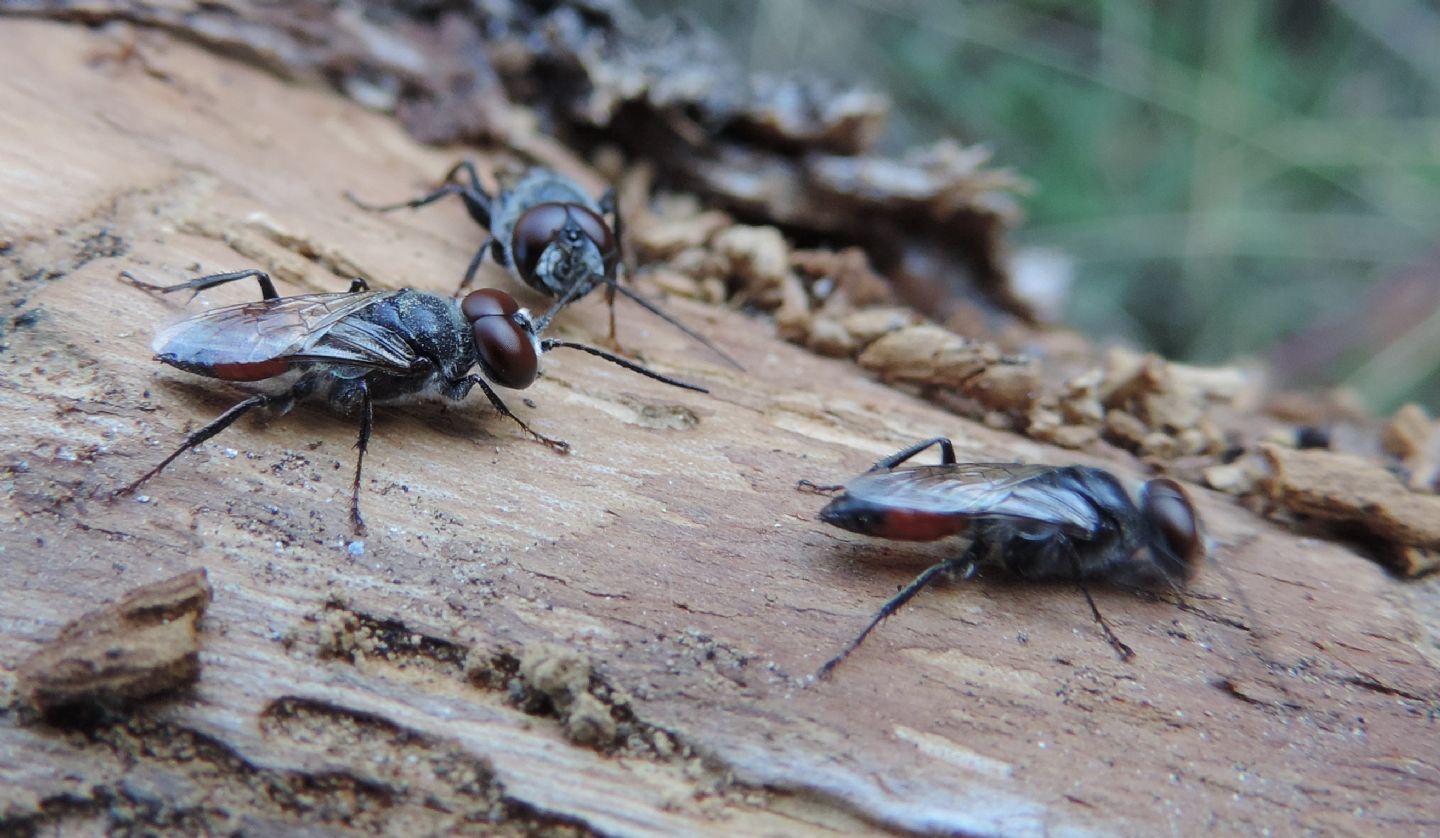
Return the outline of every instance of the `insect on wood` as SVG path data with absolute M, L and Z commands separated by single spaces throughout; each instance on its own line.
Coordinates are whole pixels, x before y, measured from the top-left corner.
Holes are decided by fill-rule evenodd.
M 555 300 L 575 290 L 570 299 L 579 299 L 603 283 L 610 311 L 610 343 L 616 345 L 614 298 L 619 293 L 672 325 L 738 369 L 743 367 L 729 354 L 643 296 L 621 285 L 617 278 L 621 260 L 622 221 L 612 188 L 596 200 L 570 178 L 543 167 L 530 167 L 517 176 L 500 175 L 501 188 L 493 197 L 482 185 L 473 162 L 466 160 L 453 166 L 436 189 L 415 199 L 388 205 L 370 204 L 347 192 L 346 197 L 358 207 L 375 213 L 422 207 L 453 195 L 460 197 L 472 219 L 490 233 L 470 261 L 457 293 L 470 286 L 487 253 L 520 281 Z
M 843 486 L 820 486 L 801 480 L 800 487 L 821 493 L 842 492 L 820 511 L 820 520 L 851 532 L 894 540 L 929 541 L 964 534 L 971 540 L 961 555 L 929 567 L 885 603 L 860 634 L 819 669 L 818 677 L 825 677 L 854 651 L 876 627 L 940 575 L 971 579 L 982 565 L 998 565 L 1024 579 L 1069 578 L 1077 583 L 1108 642 L 1125 659 L 1135 653 L 1115 635 L 1090 595 L 1087 580 L 1143 586 L 1168 585 L 1179 589 L 1194 571 L 1204 551 L 1199 518 L 1180 484 L 1165 478 L 1147 481 L 1133 497 L 1115 475 L 1093 467 L 957 462 L 951 440 L 939 437 L 915 444 L 881 460 L 869 470 Z M 940 446 L 941 464 L 900 467 L 904 463 L 932 446 Z
M 188 372 L 248 386 L 256 391 L 189 436 L 177 450 L 116 494 L 126 494 L 160 473 L 181 454 L 215 436 L 252 410 L 264 407 L 283 415 L 301 400 L 320 400 L 342 414 L 359 414 L 360 422 L 352 495 L 352 519 L 357 532 L 365 531 L 359 504 L 362 468 L 372 429 L 373 405 L 424 397 L 461 401 L 477 386 L 498 412 L 517 423 L 525 433 L 555 450 L 568 452 L 569 443 L 540 434 L 509 409 L 492 386 L 524 390 L 538 378 L 540 356 L 555 348 L 581 350 L 658 381 L 704 394 L 708 390 L 658 373 L 594 347 L 565 340 L 538 337 L 567 298 L 563 297 L 538 322 L 505 291 L 480 288 L 459 301 L 411 289 L 371 291 L 364 280 L 356 279 L 348 292 L 279 296 L 269 276 L 257 269 L 204 276 L 171 286 L 152 285 L 122 271 L 121 279 L 150 292 L 199 291 L 254 277 L 263 299 L 214 309 L 178 321 L 159 330 L 151 345 L 158 361 Z

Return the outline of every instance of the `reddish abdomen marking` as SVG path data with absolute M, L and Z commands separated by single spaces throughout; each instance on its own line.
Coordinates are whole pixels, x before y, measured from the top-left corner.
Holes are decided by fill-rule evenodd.
M 922 511 L 892 509 L 886 511 L 878 529 L 868 534 L 894 540 L 917 541 L 929 541 L 936 540 L 963 532 L 969 527 L 969 519 L 950 514 Z
M 210 374 L 216 378 L 229 381 L 246 382 L 260 381 L 280 375 L 288 371 L 290 364 L 288 360 L 281 358 L 256 362 L 215 364 L 210 367 Z

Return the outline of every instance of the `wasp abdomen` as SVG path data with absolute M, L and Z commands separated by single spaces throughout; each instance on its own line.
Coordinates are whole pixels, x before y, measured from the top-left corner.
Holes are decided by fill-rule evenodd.
M 895 540 L 914 541 L 932 541 L 965 532 L 972 523 L 965 517 L 947 513 L 885 506 L 853 497 L 841 497 L 823 509 L 820 517 L 825 522 L 843 529 L 865 535 Z
M 261 381 L 281 375 L 289 370 L 290 362 L 284 359 L 273 359 L 259 362 L 218 364 L 210 368 L 210 375 L 221 380 L 240 382 L 250 382 Z
M 286 358 L 261 359 L 256 361 L 211 363 L 203 359 L 184 359 L 173 353 L 164 353 L 156 356 L 156 360 L 186 372 L 232 382 L 256 382 L 272 378 L 288 372 L 292 363 Z

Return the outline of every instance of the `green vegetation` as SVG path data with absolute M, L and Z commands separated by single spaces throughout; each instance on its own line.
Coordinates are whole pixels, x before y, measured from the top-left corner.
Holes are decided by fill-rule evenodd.
M 1058 247 L 1074 260 L 1076 279 L 1069 321 L 1094 335 L 1119 335 L 1182 359 L 1215 363 L 1248 354 L 1270 355 L 1282 373 L 1307 383 L 1344 383 L 1384 410 L 1409 397 L 1436 405 L 1440 387 L 1440 104 L 1440 10 L 1415 0 L 1252 3 L 1222 1 L 1185 3 L 928 0 L 650 0 L 646 10 L 686 8 L 724 33 L 752 68 L 771 72 L 806 66 L 887 91 L 897 103 L 890 143 L 897 148 L 945 134 L 991 146 L 998 162 L 1035 182 L 1016 244 Z M 1327 323 L 1336 328 L 1322 337 L 1276 349 L 1288 337 Z M 1396 306 L 1407 275 L 1410 300 Z

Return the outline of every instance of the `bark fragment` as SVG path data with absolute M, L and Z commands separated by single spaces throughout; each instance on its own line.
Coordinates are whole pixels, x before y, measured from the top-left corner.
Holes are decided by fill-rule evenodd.
M 178 688 L 196 679 L 200 674 L 198 622 L 211 601 L 212 591 L 203 567 L 132 590 L 114 604 L 86 614 L 65 625 L 55 639 L 23 661 L 17 673 L 21 691 L 41 714 L 52 716 L 79 709 L 119 709 L 123 705 Z
M 1440 550 L 1440 496 L 1412 491 L 1384 466 L 1361 457 L 1318 450 L 1291 450 L 1274 444 L 1260 448 L 1269 470 L 1263 486 L 1267 499 L 1289 512 L 1349 527 L 1375 539 L 1398 571 L 1407 576 L 1421 574 L 1435 568 L 1435 551 Z

